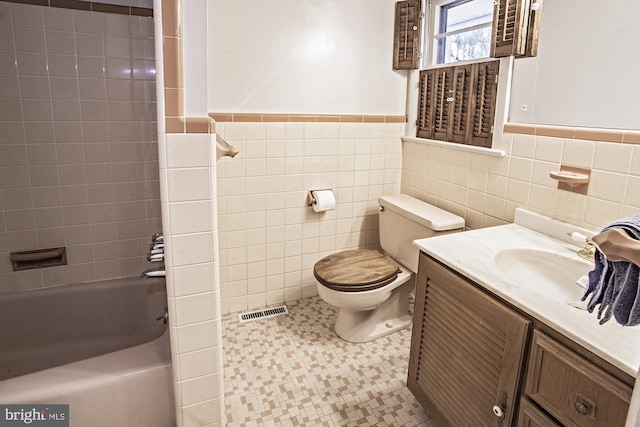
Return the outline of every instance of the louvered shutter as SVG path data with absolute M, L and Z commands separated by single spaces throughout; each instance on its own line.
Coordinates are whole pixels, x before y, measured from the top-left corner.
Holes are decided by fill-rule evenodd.
M 452 85 L 452 72 L 453 68 L 440 68 L 435 70 L 434 89 L 435 87 L 434 100 L 433 138 L 439 140 L 447 141 L 449 139 L 450 109 L 454 99 L 453 95 L 454 93 Z
M 470 108 L 471 126 L 468 139 L 466 144 L 486 147 L 491 147 L 492 143 L 494 121 L 497 92 L 497 86 L 499 66 L 499 61 L 492 61 L 475 64 L 475 77 L 472 101 Z
M 521 56 L 525 56 L 527 44 L 530 4 L 530 0 L 495 0 L 492 35 L 493 39 L 491 57 L 504 57 L 512 55 Z
M 396 3 L 395 10 L 394 50 L 393 69 L 417 69 L 419 65 L 420 35 L 420 1 L 401 1 Z
M 420 72 L 419 97 L 417 128 L 417 137 L 432 139 L 433 137 L 434 105 L 434 99 L 435 73 L 437 70 L 431 69 L 429 70 L 424 70 Z
M 470 113 L 472 104 L 472 92 L 475 64 L 454 67 L 452 72 L 453 92 L 453 102 L 449 104 L 451 109 L 450 130 L 450 134 L 449 141 L 459 143 L 467 143 L 469 128 Z
M 417 137 L 485 147 L 491 147 L 492 143 L 496 98 L 497 100 L 497 79 L 500 60 L 425 70 L 420 72 L 420 82 L 417 127 Z

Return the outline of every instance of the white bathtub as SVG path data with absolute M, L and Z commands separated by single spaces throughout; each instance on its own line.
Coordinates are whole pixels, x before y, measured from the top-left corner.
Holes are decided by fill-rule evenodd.
M 0 296 L 0 379 L 0 404 L 69 404 L 70 425 L 74 427 L 128 426 L 137 427 L 175 426 L 175 417 L 168 329 L 162 318 L 166 305 L 165 280 L 129 278 L 102 282 L 65 286 Z

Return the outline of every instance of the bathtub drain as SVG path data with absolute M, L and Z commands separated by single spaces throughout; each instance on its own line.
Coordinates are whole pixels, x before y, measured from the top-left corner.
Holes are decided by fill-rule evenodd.
M 281 315 L 288 314 L 288 310 L 285 304 L 281 306 L 273 307 L 249 312 L 239 313 L 238 318 L 240 323 L 244 323 L 257 320 L 273 317 Z

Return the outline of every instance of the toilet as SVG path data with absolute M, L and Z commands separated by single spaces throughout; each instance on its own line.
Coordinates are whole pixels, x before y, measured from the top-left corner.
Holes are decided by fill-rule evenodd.
M 456 215 L 404 194 L 379 197 L 379 237 L 383 252 L 373 249 L 346 250 L 324 257 L 314 265 L 314 275 L 317 281 L 318 294 L 327 303 L 339 309 L 334 331 L 344 340 L 357 343 L 370 341 L 405 328 L 412 322 L 409 312 L 409 299 L 414 287 L 420 251 L 413 244 L 413 240 L 462 231 L 464 224 L 464 219 Z

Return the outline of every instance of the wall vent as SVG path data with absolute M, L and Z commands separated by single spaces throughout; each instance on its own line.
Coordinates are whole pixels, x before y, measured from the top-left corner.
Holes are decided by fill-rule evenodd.
M 284 306 L 279 306 L 248 312 L 238 314 L 238 319 L 240 323 L 246 323 L 252 321 L 283 315 L 288 314 L 288 310 L 285 304 Z

